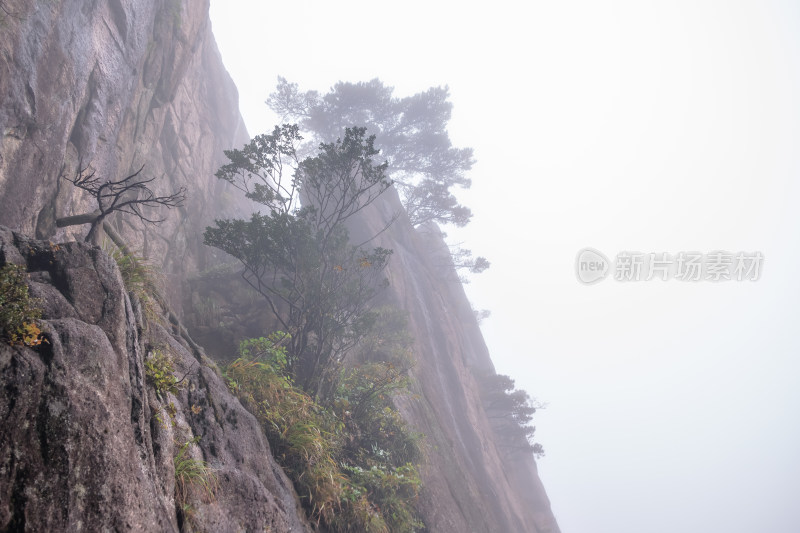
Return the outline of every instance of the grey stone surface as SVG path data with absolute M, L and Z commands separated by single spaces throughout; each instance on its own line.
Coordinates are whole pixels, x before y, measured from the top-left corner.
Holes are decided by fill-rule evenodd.
M 130 300 L 115 264 L 101 249 L 81 243 L 54 244 L 36 241 L 0 228 L 0 246 L 8 257 L 25 258 L 33 295 L 46 299 L 42 328 L 49 342 L 36 348 L 0 344 L 0 426 L 0 531 L 249 531 L 296 532 L 308 530 L 290 482 L 274 461 L 258 422 L 230 393 L 211 362 L 194 356 L 180 340 L 156 321 L 143 322 L 137 299 Z M 197 436 L 200 440 L 189 448 L 193 457 L 208 462 L 218 481 L 213 497 L 194 485 L 189 485 L 186 510 L 176 499 L 176 483 L 173 460 L 180 445 Z M 145 377 L 144 360 L 156 348 L 172 356 L 178 377 L 186 376 L 177 394 L 160 397 Z
M 3 0 L 11 16 L 5 17 L 0 28 L 0 223 L 25 234 L 58 241 L 82 239 L 89 225 L 56 228 L 55 219 L 95 211 L 94 199 L 59 176 L 73 176 L 79 164 L 88 165 L 103 179 L 120 179 L 144 166 L 143 175 L 157 178 L 152 187 L 163 195 L 185 186 L 189 192 L 185 207 L 148 213 L 165 221 L 158 227 L 146 225 L 129 216 L 112 216 L 112 223 L 134 249 L 158 261 L 170 280 L 170 298 L 178 297 L 184 272 L 206 269 L 212 252 L 202 246 L 202 229 L 216 217 L 242 210 L 241 196 L 213 175 L 224 158 L 223 150 L 240 145 L 248 139 L 238 108 L 238 93 L 222 63 L 211 30 L 206 0 L 55 0 L 45 1 Z

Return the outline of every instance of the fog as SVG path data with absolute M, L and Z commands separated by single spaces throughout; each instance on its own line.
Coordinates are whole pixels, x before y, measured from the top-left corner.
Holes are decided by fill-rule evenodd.
M 307 89 L 325 92 L 337 81 L 364 81 L 378 77 L 402 97 L 439 85 L 449 85 L 454 109 L 449 131 L 456 147 L 474 147 L 477 163 L 470 173 L 473 188 L 456 194 L 475 214 L 465 229 L 445 228 L 451 239 L 490 259 L 493 266 L 466 286 L 474 306 L 493 312 L 481 325 L 498 371 L 509 375 L 547 407 L 536 414 L 537 438 L 547 451 L 538 468 L 564 533 L 739 533 L 800 531 L 800 389 L 799 341 L 796 326 L 800 293 L 800 209 L 800 98 L 800 7 L 791 2 L 527 2 L 464 3 L 460 2 L 271 2 L 214 0 L 211 6 L 213 28 L 225 62 L 239 89 L 241 109 L 251 135 L 270 130 L 278 120 L 263 103 L 281 75 Z M 765 258 L 758 281 L 617 281 L 611 277 L 591 286 L 579 283 L 575 271 L 576 253 L 592 246 L 612 259 L 620 252 L 759 251 Z

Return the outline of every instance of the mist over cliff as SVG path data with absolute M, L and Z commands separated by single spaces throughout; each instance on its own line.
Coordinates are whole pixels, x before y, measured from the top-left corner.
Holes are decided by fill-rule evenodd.
M 144 530 L 275 531 L 311 530 L 289 480 L 274 459 L 256 420 L 227 389 L 211 358 L 226 359 L 245 335 L 268 335 L 264 305 L 237 297 L 246 288 L 236 274 L 206 275 L 232 259 L 203 244 L 203 230 L 216 218 L 249 216 L 252 204 L 213 174 L 225 161 L 223 150 L 239 147 L 249 139 L 238 110 L 237 92 L 220 59 L 208 20 L 208 3 L 171 0 L 30 2 L 6 0 L 0 36 L 0 226 L 0 266 L 20 265 L 27 274 L 31 294 L 40 300 L 47 346 L 0 346 L 0 418 L 5 429 L 0 439 L 0 531 Z M 393 188 L 347 223 L 354 238 L 378 234 L 374 244 L 394 250 L 385 272 L 389 285 L 381 300 L 406 312 L 415 364 L 410 369 L 410 393 L 394 399 L 401 414 L 425 439 L 418 506 L 427 532 L 559 532 L 531 453 L 509 453 L 489 418 L 478 381 L 495 371 L 476 319 L 449 258 L 442 235 L 435 225 L 413 226 Z M 94 201 L 64 179 L 88 163 L 102 179 L 120 179 L 143 167 L 158 194 L 186 187 L 187 199 L 181 207 L 163 211 L 164 222 L 150 226 L 128 216 L 109 216 L 110 229 L 164 272 L 167 299 L 155 326 L 137 297 L 129 295 L 116 266 L 102 250 L 81 242 L 88 226 L 57 227 L 57 219 L 94 211 Z M 215 499 L 194 495 L 190 517 L 176 499 L 174 456 L 196 437 L 193 453 L 216 471 Z M 188 380 L 181 389 L 164 396 L 146 385 L 145 364 L 160 345 L 176 354 L 174 374 Z M 217 305 L 211 324 L 202 305 Z M 383 228 L 397 212 L 401 214 L 385 232 Z M 167 412 L 172 423 L 158 419 Z

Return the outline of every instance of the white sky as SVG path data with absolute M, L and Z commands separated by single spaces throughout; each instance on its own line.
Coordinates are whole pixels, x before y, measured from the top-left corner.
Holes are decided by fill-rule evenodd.
M 363 81 L 378 77 L 403 96 L 448 83 L 455 107 L 450 129 L 454 144 L 476 149 L 472 189 L 459 195 L 476 215 L 465 231 L 449 231 L 452 237 L 492 261 L 492 268 L 467 287 L 475 306 L 493 311 L 482 327 L 498 370 L 515 378 L 518 385 L 549 405 L 537 418 L 537 436 L 548 454 L 538 465 L 563 533 L 795 533 L 800 531 L 800 328 L 795 327 L 800 313 L 800 179 L 800 6 L 792 2 L 738 1 L 642 2 L 466 2 L 406 1 L 402 3 L 214 0 L 211 7 L 214 30 L 226 64 L 240 90 L 240 106 L 251 134 L 269 131 L 277 120 L 263 103 L 280 74 L 304 88 L 325 91 L 337 81 Z M 622 250 L 674 253 L 693 250 L 761 251 L 766 257 L 761 281 L 712 284 L 651 281 L 625 284 L 609 279 L 589 287 L 577 283 L 573 263 L 578 250 L 589 245 L 612 257 Z

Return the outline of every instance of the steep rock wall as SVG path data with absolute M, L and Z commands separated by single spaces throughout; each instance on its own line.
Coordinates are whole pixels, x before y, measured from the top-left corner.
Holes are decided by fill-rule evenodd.
M 258 422 L 229 391 L 210 361 L 191 352 L 183 340 L 164 328 L 156 317 L 144 322 L 140 302 L 127 294 L 115 262 L 99 248 L 80 243 L 55 244 L 33 240 L 0 226 L 0 268 L 9 263 L 22 265 L 29 274 L 30 291 L 44 306 L 42 328 L 49 342 L 35 349 L 0 343 L 0 426 L 0 531 L 259 531 L 290 532 L 309 531 L 290 482 L 275 462 Z M 192 457 L 208 461 L 216 477 L 214 497 L 188 482 L 186 502 L 179 500 L 173 460 L 182 444 L 197 437 L 197 444 L 187 448 Z M 177 375 L 186 376 L 176 394 L 163 392 L 159 396 L 145 377 L 144 358 L 156 349 L 171 355 Z
M 481 376 L 495 371 L 475 316 L 454 268 L 441 232 L 434 226 L 414 228 L 404 214 L 396 191 L 390 190 L 360 214 L 359 221 L 350 227 L 354 242 L 360 242 L 380 232 L 392 218 L 400 214 L 388 230 L 380 234 L 371 244 L 393 249 L 388 268 L 390 303 L 408 312 L 410 332 L 415 340 L 416 365 L 412 370 L 414 395 L 397 398 L 400 410 L 426 436 L 427 460 L 423 470 L 425 494 L 421 499 L 426 524 L 432 532 L 504 533 L 509 532 L 560 533 L 531 453 L 509 454 L 488 420 L 481 398 L 477 381 Z
M 207 0 L 55 0 L 49 1 L 3 0 L 9 12 L 0 31 L 0 223 L 28 234 L 58 240 L 83 237 L 89 228 L 83 225 L 57 230 L 54 219 L 93 211 L 97 207 L 89 196 L 59 177 L 74 175 L 79 164 L 88 165 L 102 178 L 120 179 L 144 166 L 143 175 L 156 177 L 155 192 L 168 193 L 184 186 L 189 190 L 185 207 L 157 212 L 166 219 L 159 227 L 147 226 L 129 216 L 112 218 L 117 229 L 135 248 L 162 263 L 164 271 L 178 280 L 184 272 L 205 268 L 207 251 L 202 245 L 202 230 L 214 217 L 241 210 L 240 195 L 230 193 L 224 183 L 212 176 L 224 157 L 222 151 L 248 140 L 238 109 L 238 93 L 223 66 L 210 27 Z M 170 289 L 177 290 L 181 283 L 170 283 Z

